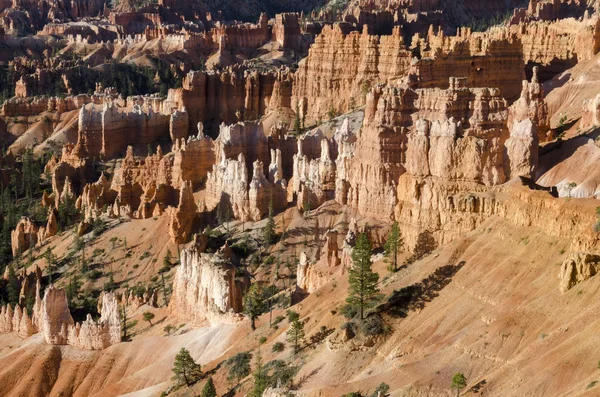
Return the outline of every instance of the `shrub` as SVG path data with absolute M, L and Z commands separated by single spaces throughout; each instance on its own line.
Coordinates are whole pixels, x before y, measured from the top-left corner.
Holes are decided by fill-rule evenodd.
M 285 344 L 281 342 L 277 342 L 273 345 L 272 350 L 274 352 L 282 352 L 285 348 Z
M 380 384 L 379 384 L 371 396 L 372 397 L 378 397 L 379 395 L 384 396 L 389 392 L 390 386 L 387 384 L 383 382 Z
M 339 313 L 347 319 L 351 319 L 357 316 L 358 312 L 358 307 L 357 307 L 353 305 L 346 304 L 340 308 Z
M 360 331 L 364 334 L 368 336 L 373 336 L 386 334 L 390 332 L 389 326 L 386 325 L 383 319 L 379 314 L 375 313 L 376 314 L 372 314 L 360 322 Z
M 100 278 L 103 274 L 100 270 L 94 269 L 90 271 L 89 271 L 87 275 L 90 280 L 96 280 Z
M 252 358 L 252 354 L 249 352 L 243 352 L 235 355 L 231 357 L 225 361 L 225 365 L 229 368 L 228 373 L 228 380 L 233 381 L 237 380 L 237 384 L 244 378 L 250 374 L 251 370 L 250 361 Z
M 267 342 L 267 338 L 263 336 L 264 337 L 259 338 L 259 344 L 261 345 Z
M 280 315 L 278 316 L 273 320 L 272 325 L 273 326 L 275 326 L 283 321 L 285 318 L 286 317 Z
M 291 323 L 294 321 L 299 319 L 300 318 L 299 313 L 296 312 L 290 309 L 289 308 L 286 312 L 287 317 L 289 322 Z

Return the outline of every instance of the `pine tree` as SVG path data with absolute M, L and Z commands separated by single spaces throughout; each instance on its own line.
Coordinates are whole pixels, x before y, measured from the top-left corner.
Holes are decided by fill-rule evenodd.
M 169 248 L 167 251 L 163 259 L 163 268 L 166 268 L 167 271 L 171 268 L 173 264 L 172 259 L 172 254 Z
M 144 321 L 150 322 L 149 323 L 151 327 L 152 325 L 152 321 L 155 317 L 155 314 L 151 312 L 145 312 L 144 311 L 143 316 Z
M 274 244 L 276 235 L 275 230 L 274 212 L 273 207 L 273 202 L 272 197 L 269 204 L 268 220 L 263 230 L 263 237 L 265 245 L 269 245 Z
M 175 374 L 172 379 L 176 381 L 179 384 L 185 384 L 186 386 L 190 386 L 198 381 L 202 375 L 201 365 L 197 364 L 191 356 L 189 351 L 183 347 L 176 356 L 172 370 Z
M 466 387 L 467 385 L 467 381 L 465 376 L 461 373 L 455 373 L 452 379 L 451 388 L 452 389 L 456 389 L 457 391 L 457 397 L 460 395 L 460 390 Z
M 358 236 L 356 244 L 352 251 L 351 257 L 353 264 L 349 270 L 349 295 L 346 301 L 349 305 L 359 308 L 361 321 L 364 318 L 364 310 L 375 305 L 380 298 L 378 286 L 379 275 L 371 270 L 372 265 L 371 258 L 372 254 L 371 245 L 365 233 L 363 233 Z
M 296 107 L 295 117 L 294 124 L 294 130 L 296 134 L 300 134 L 301 130 L 301 121 L 299 111 L 299 107 L 297 104 Z
M 43 256 L 47 263 L 47 271 L 49 282 L 50 285 L 52 282 L 52 276 L 56 269 L 57 263 L 57 258 L 50 247 L 45 251 Z
M 398 222 L 394 222 L 394 223 L 390 232 L 387 240 L 384 246 L 385 250 L 385 255 L 391 262 L 390 270 L 394 272 L 398 271 L 398 266 L 397 257 L 399 252 L 403 249 L 404 243 L 399 227 Z
M 244 378 L 250 374 L 251 370 L 250 361 L 253 355 L 249 352 L 242 352 L 233 356 L 226 360 L 225 364 L 228 368 L 228 380 L 232 382 L 236 380 L 238 384 Z
M 213 381 L 212 377 L 209 377 L 201 393 L 201 397 L 216 397 L 217 395 L 216 389 Z
M 305 337 L 304 327 L 304 323 L 299 320 L 298 318 L 294 318 L 294 319 L 291 323 L 290 329 L 286 332 L 287 341 L 293 344 L 294 348 L 294 354 L 297 354 L 300 349 L 300 345 Z
M 8 275 L 7 286 L 8 302 L 13 305 L 18 303 L 19 299 L 20 289 L 20 283 L 16 275 L 16 273 L 12 265 L 9 265 L 8 270 Z
M 250 317 L 252 330 L 256 330 L 255 322 L 258 317 L 264 312 L 265 308 L 265 304 L 262 289 L 259 284 L 253 284 L 250 288 L 248 292 L 244 297 L 244 313 Z
M 127 312 L 125 304 L 123 304 L 122 307 L 121 315 L 123 320 L 122 323 L 122 329 L 123 333 L 122 337 L 122 341 L 126 341 L 128 340 L 128 336 L 127 332 L 128 328 L 128 321 Z
M 261 397 L 268 386 L 268 382 L 269 380 L 268 375 L 262 363 L 262 357 L 260 351 L 258 349 L 256 364 L 257 366 L 253 374 L 254 382 L 253 388 L 248 395 L 250 397 Z

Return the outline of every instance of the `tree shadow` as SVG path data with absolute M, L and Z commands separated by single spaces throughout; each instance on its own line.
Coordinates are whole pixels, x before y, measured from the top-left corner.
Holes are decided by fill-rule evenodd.
M 487 381 L 484 379 L 483 379 L 469 389 L 469 392 L 471 392 L 475 394 L 478 394 L 485 385 L 487 385 Z
M 294 390 L 298 390 L 302 388 L 303 384 L 309 380 L 309 379 L 317 374 L 323 368 L 324 364 L 322 364 L 322 365 L 310 372 L 302 376 L 297 383 L 296 382 L 292 388 Z
M 465 262 L 463 261 L 455 265 L 447 265 L 439 268 L 433 273 L 422 281 L 393 292 L 387 302 L 377 309 L 386 313 L 393 317 L 402 318 L 407 317 L 409 312 L 414 311 L 419 311 L 425 308 L 426 304 L 432 301 L 439 296 L 439 292 L 445 288 L 452 280 L 455 274 L 464 266 Z

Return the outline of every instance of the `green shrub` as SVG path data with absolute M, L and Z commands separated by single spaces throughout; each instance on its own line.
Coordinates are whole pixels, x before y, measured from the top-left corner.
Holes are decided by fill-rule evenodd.
M 90 280 L 96 280 L 100 278 L 103 274 L 100 270 L 96 269 L 92 269 L 94 270 L 89 271 L 87 275 Z
M 285 348 L 285 344 L 281 342 L 277 342 L 273 345 L 272 350 L 274 352 L 282 352 Z

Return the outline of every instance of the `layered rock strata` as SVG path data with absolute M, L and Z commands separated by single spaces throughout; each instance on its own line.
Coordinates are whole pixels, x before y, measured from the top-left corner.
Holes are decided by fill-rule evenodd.
M 447 87 L 449 77 L 466 77 L 469 87 L 502 87 L 504 95 L 511 100 L 519 97 L 524 63 L 519 39 L 504 32 L 494 35 L 472 33 L 467 29 L 461 30 L 457 36 L 430 33 L 425 39 L 416 36 L 411 44 L 405 43 L 400 28 L 396 27 L 390 36 L 369 35 L 367 30 L 345 34 L 340 26 L 331 27 L 326 27 L 310 49 L 308 57 L 299 63 L 299 69 L 294 78 L 294 100 L 306 120 L 313 121 L 324 118 L 331 112 L 343 112 L 365 103 L 368 89 L 378 83 L 390 83 L 402 78 L 419 87 Z M 415 54 L 419 54 L 419 59 L 414 59 Z

